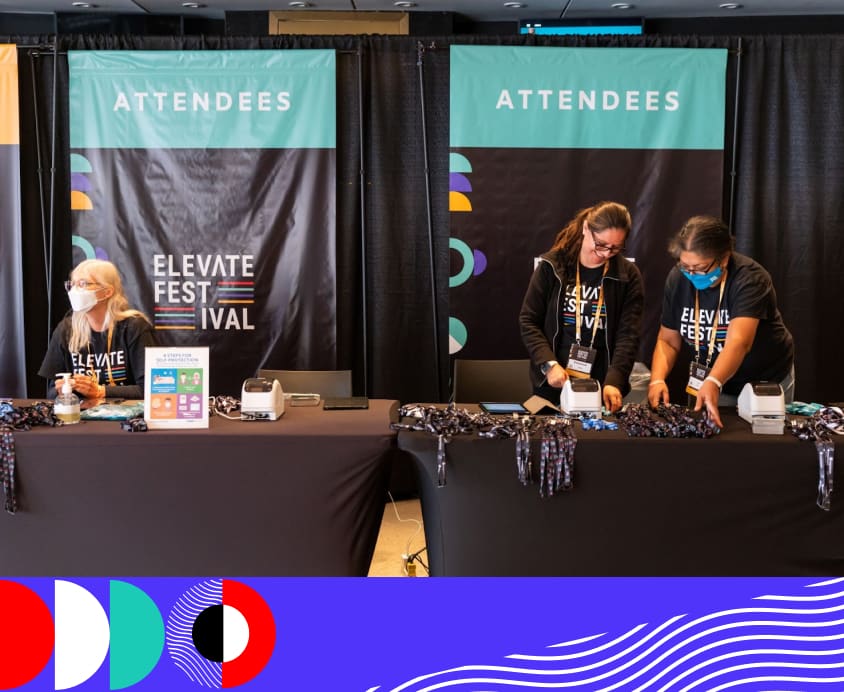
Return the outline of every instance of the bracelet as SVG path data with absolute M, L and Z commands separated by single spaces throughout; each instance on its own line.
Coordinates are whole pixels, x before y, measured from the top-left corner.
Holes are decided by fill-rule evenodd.
M 718 379 L 711 375 L 708 375 L 705 379 L 704 381 L 710 381 L 714 383 L 718 388 L 720 391 L 723 387 L 723 386 L 722 382 L 718 380 Z
M 650 381 L 648 386 L 656 385 L 661 384 L 665 384 L 665 380 L 663 379 L 658 379 L 656 380 L 652 380 Z

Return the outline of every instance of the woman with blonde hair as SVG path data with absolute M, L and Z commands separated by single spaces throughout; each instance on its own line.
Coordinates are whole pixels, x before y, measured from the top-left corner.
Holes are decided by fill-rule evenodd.
M 560 399 L 561 389 L 568 377 L 590 377 L 600 381 L 604 406 L 611 411 L 617 411 L 630 388 L 629 377 L 638 350 L 644 297 L 642 278 L 636 266 L 622 255 L 632 224 L 629 212 L 623 204 L 605 201 L 579 211 L 558 234 L 550 250 L 540 257 L 524 298 L 519 317 L 522 339 L 532 361 L 531 377 L 535 393 L 555 403 Z
M 74 269 L 65 285 L 72 310 L 56 327 L 39 371 L 40 375 L 48 379 L 48 396 L 55 396 L 56 387 L 62 387 L 63 381 L 54 379 L 58 373 L 71 373 L 73 391 L 83 399 L 99 399 L 109 397 L 140 399 L 144 397 L 144 359 L 146 346 L 156 346 L 152 325 L 144 314 L 129 307 L 120 276 L 115 266 L 110 262 L 102 260 L 84 260 Z

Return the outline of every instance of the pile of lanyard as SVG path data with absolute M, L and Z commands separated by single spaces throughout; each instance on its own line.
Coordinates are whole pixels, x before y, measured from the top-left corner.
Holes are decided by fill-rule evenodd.
M 213 396 L 209 398 L 209 411 L 210 415 L 220 415 L 224 417 L 231 418 L 228 414 L 241 409 L 241 401 L 235 397 L 231 396 Z
M 437 436 L 437 478 L 438 488 L 446 486 L 446 446 L 455 435 L 472 434 L 491 439 L 515 439 L 517 476 L 523 486 L 538 480 L 542 498 L 561 490 L 568 490 L 573 487 L 575 438 L 571 419 L 554 417 L 542 418 L 523 415 L 495 416 L 485 413 L 472 413 L 464 409 L 458 409 L 453 403 L 445 407 L 413 405 L 402 406 L 399 410 L 400 420 L 411 419 L 410 423 L 399 422 L 390 425 L 393 430 L 421 431 Z M 533 478 L 533 457 L 531 447 L 531 437 L 540 437 L 539 479 Z
M 710 418 L 706 409 L 700 417 L 695 417 L 684 407 L 673 404 L 660 404 L 655 410 L 644 404 L 627 404 L 616 416 L 629 437 L 688 438 L 709 438 L 719 433 L 720 429 Z
M 61 421 L 54 416 L 52 403 L 42 402 L 37 402 L 31 405 L 18 407 L 14 406 L 11 401 L 0 401 L 0 474 L 3 486 L 5 511 L 13 515 L 18 508 L 15 484 L 15 469 L 16 463 L 14 431 L 28 431 L 32 426 L 47 425 L 53 427 L 61 425 Z
M 818 456 L 819 475 L 817 505 L 825 511 L 829 511 L 831 507 L 831 495 L 833 490 L 834 460 L 834 446 L 832 434 L 844 435 L 844 413 L 840 407 L 823 407 L 815 412 L 807 419 L 803 421 L 793 419 L 788 422 L 788 426 L 791 433 L 800 439 L 814 442 Z

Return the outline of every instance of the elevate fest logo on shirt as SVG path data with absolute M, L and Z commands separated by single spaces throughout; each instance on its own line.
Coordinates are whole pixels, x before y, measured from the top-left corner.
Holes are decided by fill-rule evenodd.
M 197 685 L 213 689 L 237 687 L 251 681 L 265 669 L 275 649 L 276 631 L 273 615 L 265 599 L 247 584 L 229 579 L 209 579 L 195 584 L 171 600 L 169 594 L 157 603 L 145 591 L 126 581 L 108 580 L 106 593 L 95 595 L 91 590 L 68 580 L 53 581 L 52 613 L 48 604 L 51 598 L 19 582 L 0 580 L 0 594 L 6 626 L 0 629 L 0 689 L 124 689 L 136 685 L 155 673 L 160 689 L 190 689 L 193 685 L 180 686 L 185 679 Z M 47 684 L 45 668 L 54 656 L 54 685 Z M 160 661 L 166 644 L 172 669 L 163 668 Z M 108 670 L 101 670 L 108 654 Z M 166 626 L 161 613 L 168 613 Z
M 712 337 L 713 326 L 715 329 L 715 341 L 713 350 L 717 354 L 723 349 L 730 321 L 729 307 L 721 307 L 716 327 L 715 322 L 716 310 L 701 308 L 699 312 L 699 330 L 698 341 L 702 351 L 707 351 Z M 684 307 L 681 314 L 679 330 L 682 338 L 694 348 L 695 342 L 696 310 L 692 307 Z

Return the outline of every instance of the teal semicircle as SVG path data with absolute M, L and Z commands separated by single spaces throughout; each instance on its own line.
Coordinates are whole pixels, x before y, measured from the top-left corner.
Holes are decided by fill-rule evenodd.
M 450 153 L 449 158 L 449 172 L 454 173 L 472 173 L 472 166 L 466 157 L 461 154 L 455 153 Z
M 162 617 L 156 605 L 148 595 L 134 585 L 122 581 L 110 580 L 110 616 L 111 632 L 110 655 L 110 690 L 122 689 L 135 685 L 149 675 L 160 659 L 164 645 L 164 626 Z
M 83 155 L 71 153 L 70 156 L 70 161 L 71 173 L 89 173 L 94 172 L 90 163 Z

